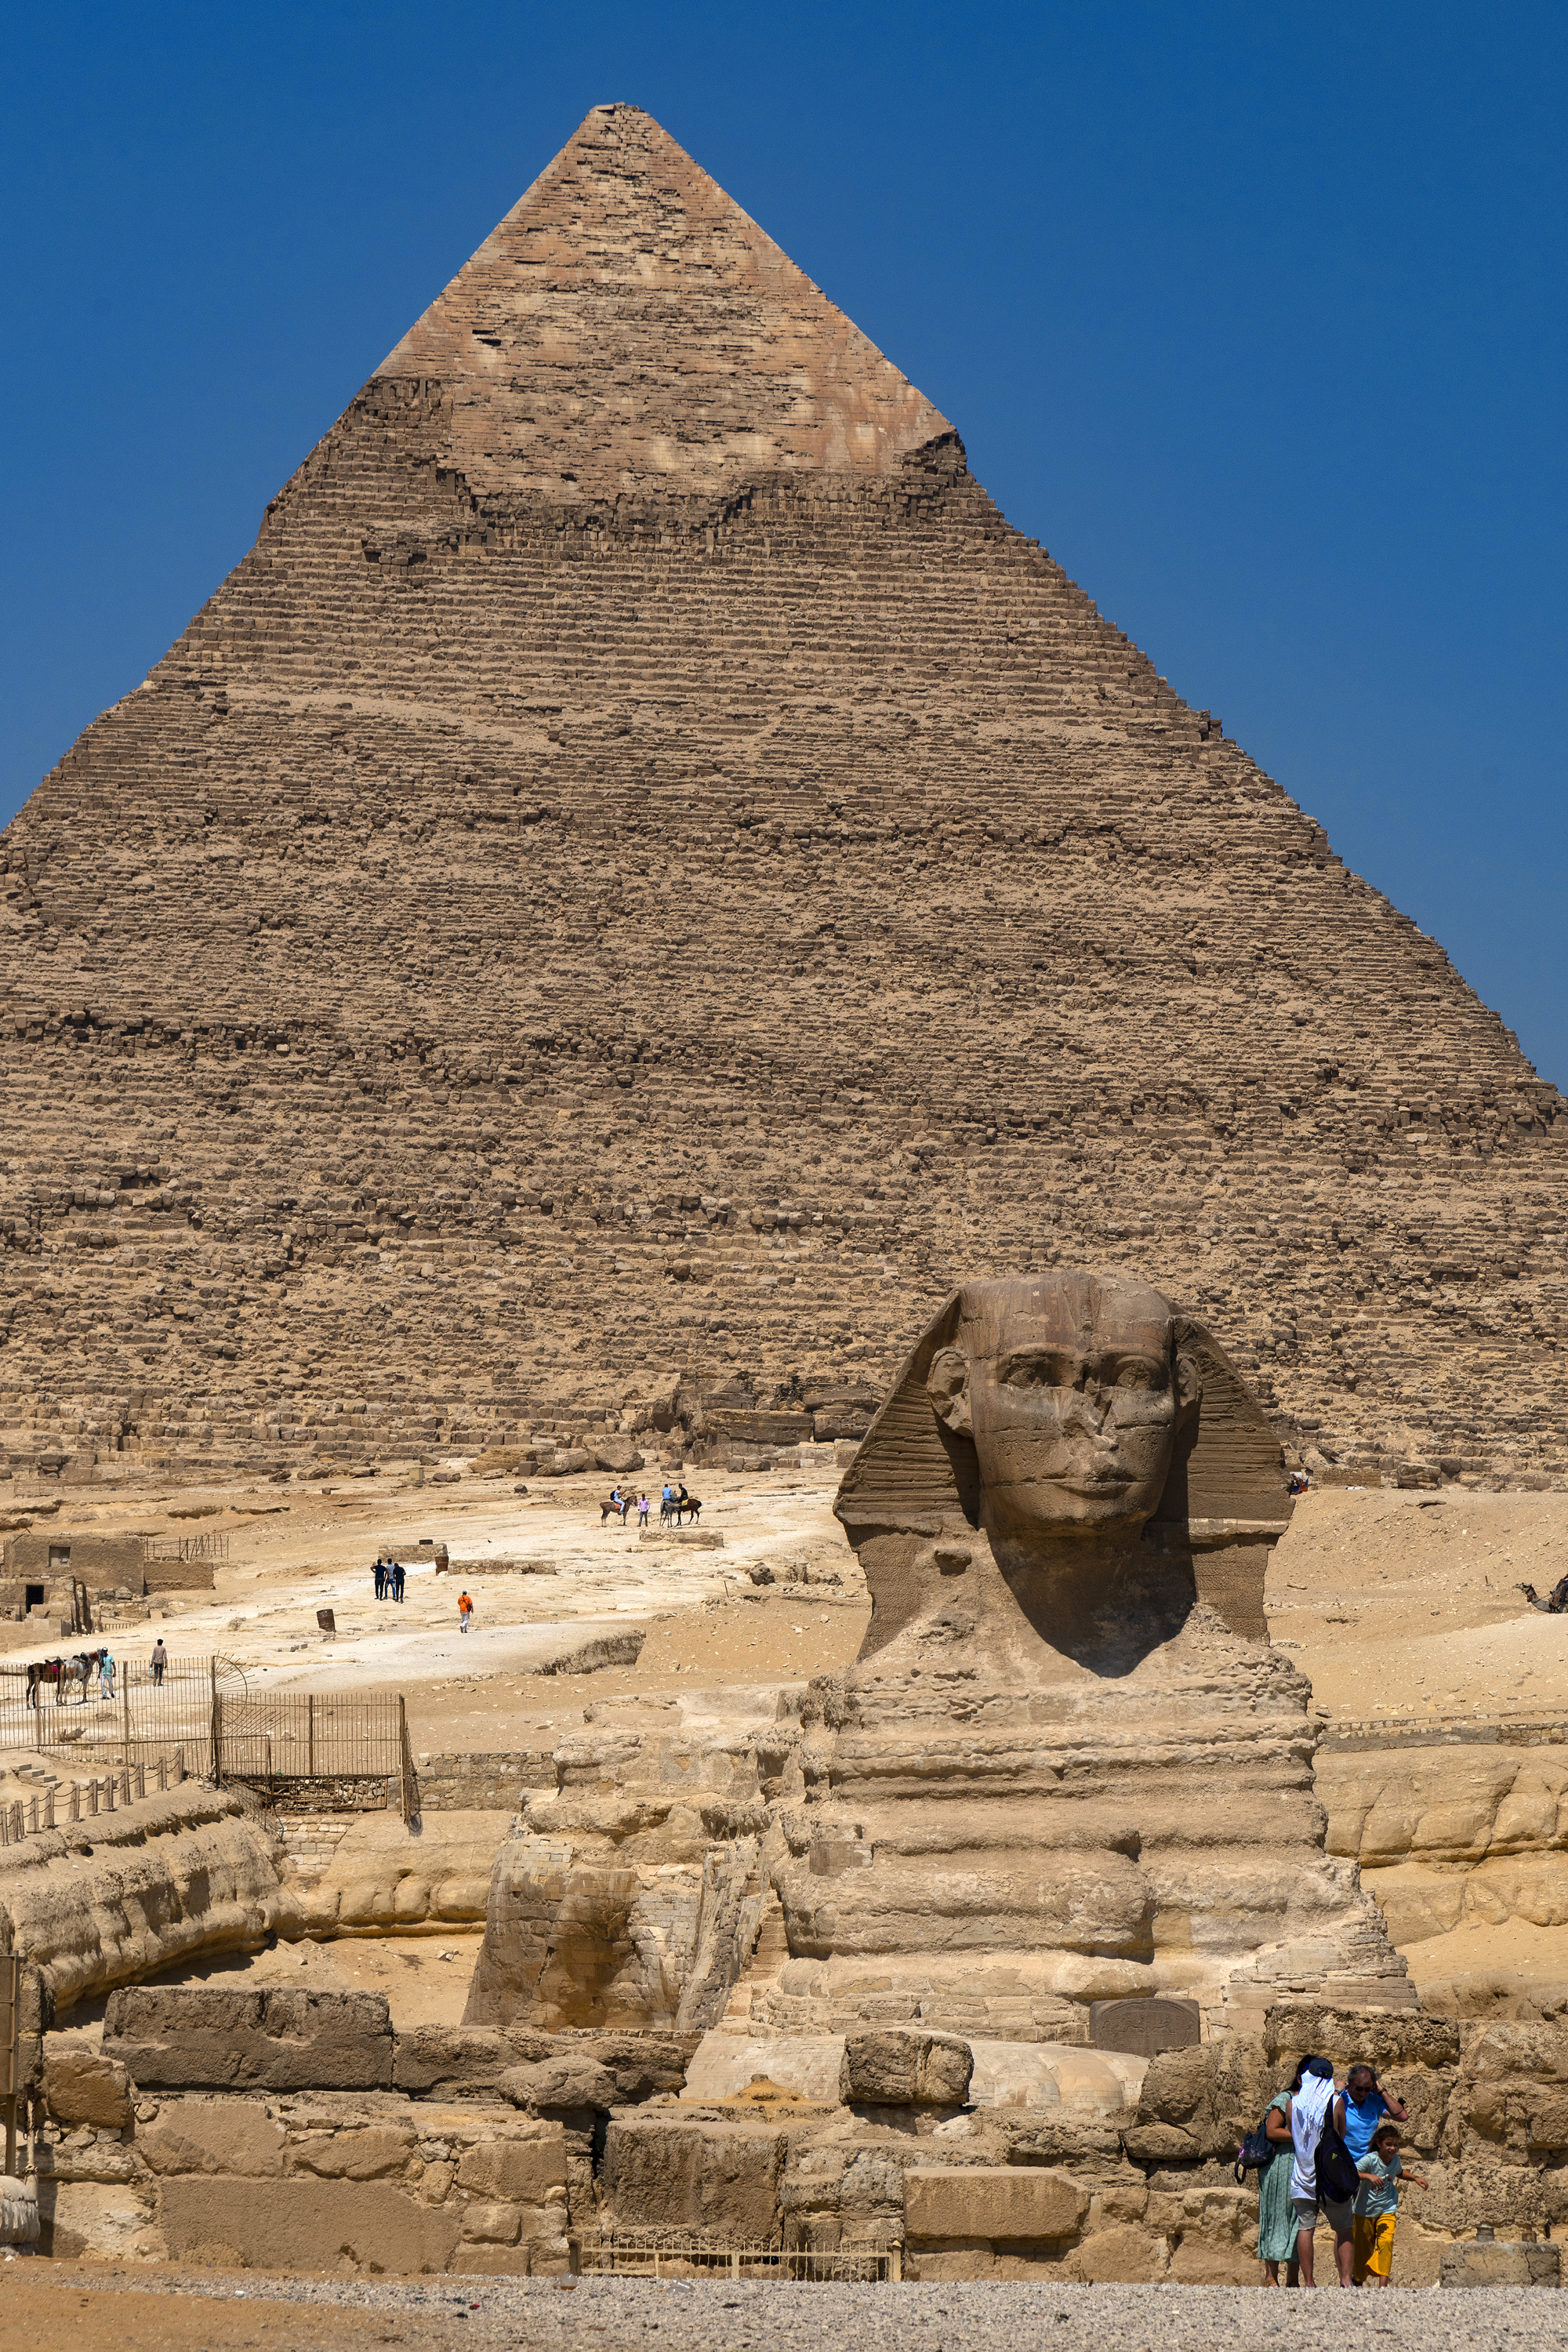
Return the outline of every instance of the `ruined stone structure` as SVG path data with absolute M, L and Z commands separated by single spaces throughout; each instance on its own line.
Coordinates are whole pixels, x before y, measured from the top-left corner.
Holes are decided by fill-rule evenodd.
M 375 1458 L 653 1410 L 772 1414 L 820 1439 L 839 1383 L 883 1373 L 955 1279 L 1067 1261 L 1131 1264 L 1220 1328 L 1282 1430 L 1341 1460 L 1548 1476 L 1564 1466 L 1563 1105 L 1429 940 L 1342 865 L 1317 824 L 1163 678 L 970 476 L 957 432 L 645 114 L 600 107 L 377 371 L 268 508 L 255 546 L 144 683 L 87 730 L 5 835 L 0 1040 L 9 1142 L 0 1192 L 5 1443 L 13 1464 L 76 1476 L 124 1450 L 200 1463 Z

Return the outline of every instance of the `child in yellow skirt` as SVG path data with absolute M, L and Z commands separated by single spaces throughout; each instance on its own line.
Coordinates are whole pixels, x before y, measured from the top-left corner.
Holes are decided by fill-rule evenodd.
M 1425 2189 L 1429 2184 L 1424 2177 L 1405 2170 L 1400 2156 L 1401 2136 L 1392 2125 L 1383 2125 L 1374 2133 L 1369 2153 L 1358 2168 L 1359 2186 L 1354 2203 L 1353 2233 L 1353 2284 L 1384 2288 L 1389 2282 L 1397 2215 L 1398 2182 L 1403 2179 Z

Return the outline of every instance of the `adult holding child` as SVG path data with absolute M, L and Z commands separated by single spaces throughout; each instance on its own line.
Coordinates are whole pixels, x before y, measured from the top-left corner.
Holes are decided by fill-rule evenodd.
M 1303 2287 L 1314 2287 L 1314 2236 L 1321 2212 L 1333 2229 L 1339 2284 L 1350 2287 L 1353 2257 L 1353 2204 L 1358 2174 L 1343 2146 L 1344 2100 L 1335 2090 L 1331 2061 L 1315 2054 L 1301 2061 L 1300 2086 L 1291 2093 L 1284 2116 L 1271 2107 L 1264 2126 L 1270 2141 L 1289 2142 L 1294 2152 L 1289 2188 L 1296 2226 L 1296 2256 Z

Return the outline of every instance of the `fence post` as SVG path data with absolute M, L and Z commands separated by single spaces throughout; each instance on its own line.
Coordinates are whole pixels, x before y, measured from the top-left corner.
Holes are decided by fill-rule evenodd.
M 406 1720 L 405 1700 L 401 1693 L 397 1696 L 402 1818 L 405 1825 L 411 1823 L 416 1811 L 415 1778 Z
M 5 2126 L 5 2158 L 6 2174 L 13 2179 L 16 2173 L 18 2103 L 20 2063 L 20 2000 L 22 1961 L 15 1951 L 4 1956 L 0 1969 L 0 1980 L 5 1994 L 5 2012 L 4 2039 Z
M 315 1706 L 313 1694 L 307 1694 L 307 1723 L 308 1730 L 307 1777 L 313 1779 L 315 1775 Z
M 221 1703 L 216 1685 L 216 1655 L 208 1658 L 211 1687 L 211 1720 L 210 1730 L 212 1752 L 213 1778 L 221 1786 L 223 1776 L 221 1748 Z
M 131 1666 L 128 1659 L 124 1666 L 121 1686 L 122 1706 L 122 1763 L 128 1768 L 131 1761 L 131 1729 L 130 1692 Z

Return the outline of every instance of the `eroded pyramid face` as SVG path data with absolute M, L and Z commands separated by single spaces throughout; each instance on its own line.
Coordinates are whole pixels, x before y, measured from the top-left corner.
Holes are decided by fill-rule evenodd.
M 1321 832 L 995 510 L 947 422 L 645 114 L 599 108 L 366 384 L 269 506 L 255 545 L 143 684 L 90 727 L 6 832 L 0 1035 L 9 1148 L 0 1177 L 3 1443 L 13 1463 L 368 1464 L 637 1421 L 699 1460 L 857 1433 L 906 1348 L 959 1282 L 1091 1264 L 1198 1310 L 1290 1437 L 1350 1460 L 1540 1461 L 1568 1402 L 1555 1327 L 1559 1104 L 1436 949 L 1338 863 Z

